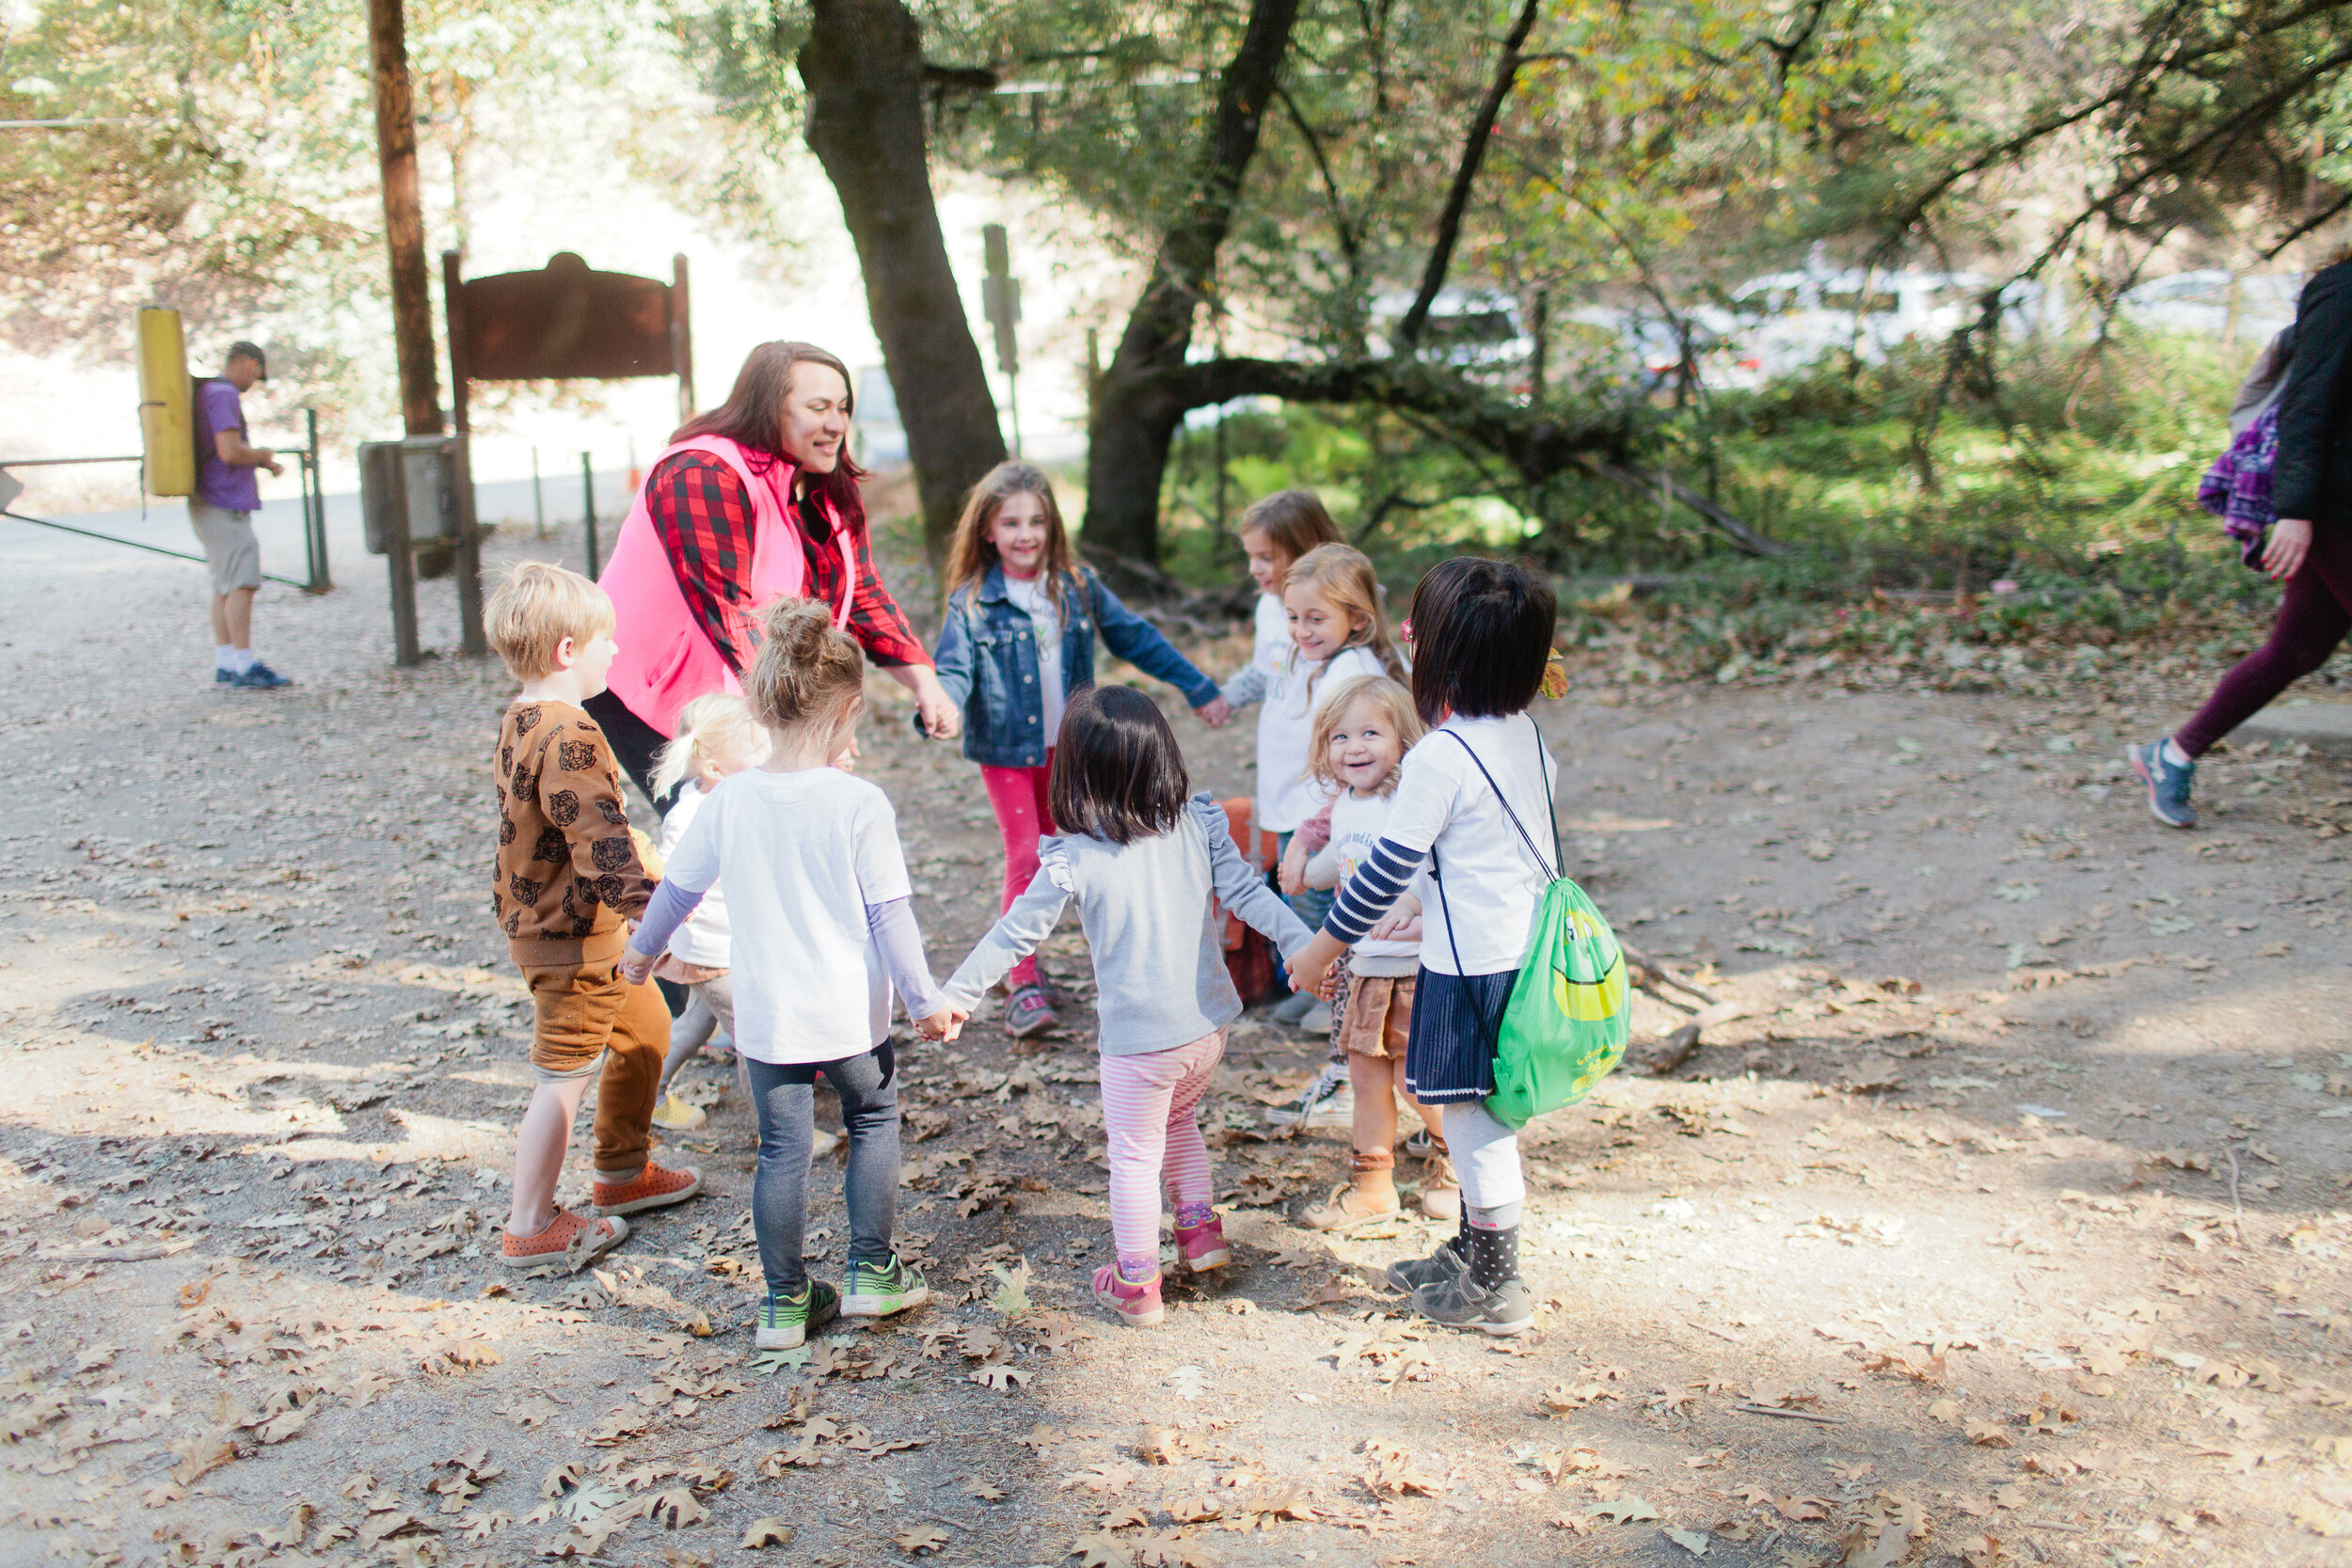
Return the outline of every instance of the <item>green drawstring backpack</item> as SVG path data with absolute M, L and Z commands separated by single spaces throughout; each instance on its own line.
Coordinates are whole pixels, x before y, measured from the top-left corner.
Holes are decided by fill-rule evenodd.
M 1531 940 L 1501 1018 L 1491 1026 L 1480 1011 L 1478 1024 L 1495 1047 L 1494 1091 L 1486 1101 L 1490 1114 L 1516 1130 L 1539 1115 L 1577 1102 L 1621 1062 L 1629 1038 L 1630 991 L 1623 949 L 1600 911 L 1579 886 L 1561 873 L 1560 847 L 1549 777 L 1543 769 L 1542 738 L 1537 731 L 1538 769 L 1546 781 L 1547 815 L 1553 826 L 1554 856 L 1548 863 L 1486 768 L 1461 735 L 1447 731 L 1470 756 L 1548 882 L 1532 925 Z M 1461 961 L 1449 906 L 1445 918 L 1458 973 Z M 1433 847 L 1432 875 L 1444 907 L 1442 874 Z

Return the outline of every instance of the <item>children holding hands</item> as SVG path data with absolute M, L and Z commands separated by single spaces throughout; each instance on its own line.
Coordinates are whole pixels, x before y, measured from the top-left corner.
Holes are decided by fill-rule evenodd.
M 863 654 L 815 600 L 783 599 L 766 612 L 762 649 L 744 683 L 744 698 L 773 741 L 765 762 L 724 780 L 699 805 L 628 949 L 626 974 L 641 981 L 723 870 L 736 961 L 731 967 L 735 1042 L 748 1071 L 760 1136 L 752 1208 L 767 1290 L 755 1336 L 759 1349 L 789 1349 L 834 1315 L 885 1316 L 923 1303 L 929 1289 L 891 1247 L 900 1164 L 897 1064 L 889 1036 L 893 988 L 927 1034 L 951 1037 L 968 1010 L 949 1006 L 933 985 L 911 907 L 912 888 L 888 797 L 834 764 L 852 745 L 863 705 Z M 839 1095 L 849 1145 L 845 1186 L 850 1238 L 843 1290 L 809 1278 L 803 1261 L 806 1182 L 812 1155 L 814 1081 L 821 1074 Z
M 1110 1168 L 1109 1196 L 1116 1260 L 1092 1277 L 1095 1297 L 1134 1326 L 1163 1320 L 1158 1245 L 1161 1186 L 1170 1189 L 1178 1250 L 1190 1270 L 1222 1267 L 1231 1258 L 1212 1205 L 1213 1186 L 1198 1113 L 1230 1026 L 1243 1009 L 1226 967 L 1218 904 L 1270 938 L 1286 957 L 1307 946 L 1311 933 L 1242 857 L 1213 798 L 1189 795 L 1189 776 L 1175 736 L 1153 701 L 1133 689 L 1113 686 L 1073 692 L 1062 720 L 1050 775 L 1048 803 L 1063 833 L 1041 840 L 1039 873 L 944 987 L 950 1019 L 969 1010 L 989 986 L 1045 940 L 1068 904 L 1077 904 L 1098 987 L 1100 1077 Z
M 1431 570 L 1413 595 L 1411 689 L 1401 687 L 1369 561 L 1330 542 L 1279 559 L 1287 652 L 1231 694 L 1268 702 L 1260 730 L 1262 818 L 1288 835 L 1328 801 L 1328 846 L 1286 861 L 1286 883 L 1338 892 L 1318 933 L 1243 858 L 1215 800 L 1193 794 L 1177 736 L 1151 696 L 1090 682 L 1093 637 L 1184 690 L 1212 723 L 1227 709 L 1207 679 L 1072 561 L 1048 483 L 1017 463 L 993 472 L 965 511 L 938 663 L 997 812 L 1009 865 L 1000 918 L 943 987 L 929 971 L 890 800 L 846 769 L 863 708 L 864 656 L 816 601 L 773 604 L 742 693 L 690 705 L 663 768 L 687 782 L 664 835 L 666 874 L 657 888 L 632 837 L 610 745 L 579 705 L 601 689 L 614 653 L 612 604 L 593 582 L 548 564 L 518 566 L 486 607 L 491 643 L 523 685 L 500 731 L 497 913 L 537 1006 L 532 1062 L 539 1081 L 518 1132 L 514 1203 L 501 1252 L 510 1265 L 581 1264 L 627 1236 L 625 1214 L 692 1197 L 702 1180 L 648 1159 L 671 1026 L 647 979 L 660 962 L 734 1037 L 759 1126 L 752 1210 L 766 1289 L 755 1336 L 760 1350 L 793 1348 L 835 1314 L 881 1317 L 922 1304 L 930 1291 L 892 1246 L 900 1167 L 898 1066 L 889 1035 L 894 990 L 924 1037 L 953 1039 L 982 994 L 1009 973 L 1017 988 L 1007 1022 L 1015 1037 L 1053 1024 L 1032 955 L 1074 903 L 1094 964 L 1114 1261 L 1092 1277 L 1095 1297 L 1133 1326 L 1163 1321 L 1159 1227 L 1163 1188 L 1173 1205 L 1176 1252 L 1196 1272 L 1229 1262 L 1198 1114 L 1241 1003 L 1225 964 L 1226 912 L 1271 938 L 1301 993 L 1331 996 L 1354 1098 L 1351 1180 L 1305 1221 L 1333 1230 L 1396 1213 L 1397 1095 L 1417 1104 L 1438 1159 L 1423 1207 L 1459 1215 L 1459 1235 L 1388 1275 L 1431 1321 L 1508 1336 L 1533 1321 L 1516 1245 L 1525 1189 L 1514 1131 L 1489 1113 L 1499 1030 L 1541 890 L 1557 872 L 1522 824 L 1549 816 L 1554 764 L 1528 710 L 1543 681 L 1556 613 L 1549 583 L 1517 564 L 1456 558 Z M 818 1076 L 838 1092 L 849 1143 L 844 1183 L 850 1235 L 842 1289 L 810 1278 L 802 1258 Z M 568 1132 L 591 1075 L 598 1076 L 593 1220 L 553 1203 Z M 1253 570 L 1278 529 L 1252 529 Z
M 942 685 L 963 711 L 963 754 L 979 765 L 1006 852 L 1001 908 L 1009 909 L 1036 877 L 1040 836 L 1055 832 L 1048 784 L 1055 738 L 1073 693 L 1092 685 L 1095 638 L 1146 673 L 1176 686 L 1212 728 L 1227 721 L 1231 710 L 1216 685 L 1149 624 L 1128 610 L 1090 570 L 1075 563 L 1050 480 L 1032 465 L 1008 461 L 986 475 L 967 498 L 950 550 L 945 621 L 933 660 Z M 1010 970 L 1005 1023 L 1015 1038 L 1040 1035 L 1059 1023 L 1032 957 L 1025 955 Z
M 534 1028 L 530 1058 L 538 1083 L 518 1129 L 513 1202 L 501 1245 L 502 1261 L 516 1267 L 582 1263 L 620 1243 L 629 1228 L 622 1215 L 683 1201 L 702 1189 L 697 1170 L 667 1170 L 650 1160 L 650 1129 L 669 1029 L 668 1012 L 656 992 L 621 970 L 626 921 L 640 916 L 654 890 L 628 825 L 619 771 L 603 732 L 580 705 L 601 691 L 615 653 L 613 610 L 603 591 L 583 577 L 546 563 L 525 562 L 496 589 L 485 609 L 487 639 L 522 688 L 504 714 L 493 760 L 501 821 L 493 883 L 494 911 L 534 1002 Z M 598 1084 L 595 1131 L 594 1221 L 553 1203 L 570 1130 L 592 1076 Z

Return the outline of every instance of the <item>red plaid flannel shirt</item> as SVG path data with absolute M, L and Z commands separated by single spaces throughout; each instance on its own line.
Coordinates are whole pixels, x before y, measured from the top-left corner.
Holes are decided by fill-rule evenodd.
M 761 640 L 748 584 L 754 532 L 753 508 L 739 478 L 722 460 L 691 451 L 660 464 L 647 482 L 650 515 L 690 609 L 716 649 L 740 673 L 748 667 Z M 875 663 L 885 667 L 930 663 L 928 654 L 873 566 L 867 531 L 862 520 L 843 523 L 850 531 L 857 578 L 847 627 Z M 802 507 L 802 531 L 807 563 L 803 593 L 829 605 L 840 604 L 844 563 L 830 537 L 817 538 L 813 531 L 825 525 L 825 515 L 812 499 Z

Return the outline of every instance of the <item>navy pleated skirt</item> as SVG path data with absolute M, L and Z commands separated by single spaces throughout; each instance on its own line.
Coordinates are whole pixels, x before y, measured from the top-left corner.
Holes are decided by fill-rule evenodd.
M 1494 1092 L 1494 1067 L 1497 1033 L 1518 971 L 1463 976 L 1422 968 L 1418 975 L 1406 1053 L 1406 1088 L 1418 1101 L 1438 1105 L 1486 1099 Z

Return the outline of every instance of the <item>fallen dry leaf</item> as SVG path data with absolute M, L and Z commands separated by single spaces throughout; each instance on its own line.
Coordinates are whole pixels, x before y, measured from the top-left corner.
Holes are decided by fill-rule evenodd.
M 1069 1551 L 1080 1557 L 1080 1568 L 1134 1568 L 1135 1555 L 1128 1542 L 1105 1529 L 1078 1535 Z
M 936 1553 L 951 1540 L 947 1532 L 936 1525 L 917 1524 L 904 1528 L 894 1533 L 892 1538 L 895 1544 L 911 1556 L 918 1556 L 926 1551 Z
M 792 1528 L 780 1517 L 769 1516 L 751 1521 L 739 1544 L 741 1549 L 750 1550 L 773 1545 L 788 1545 L 795 1536 Z

